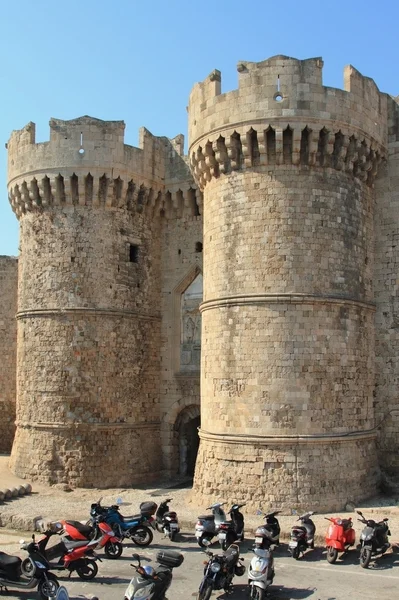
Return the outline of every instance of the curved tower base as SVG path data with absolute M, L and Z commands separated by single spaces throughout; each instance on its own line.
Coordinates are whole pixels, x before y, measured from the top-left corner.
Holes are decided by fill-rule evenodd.
M 375 433 L 361 435 L 314 437 L 291 439 L 287 437 L 264 438 L 255 436 L 239 437 L 224 435 L 213 435 L 201 430 L 200 435 L 201 440 L 194 483 L 196 503 L 206 506 L 215 501 L 246 502 L 246 509 L 278 509 L 290 512 L 294 509 L 298 511 L 314 510 L 318 512 L 342 510 L 348 502 L 353 503 L 374 495 L 379 475 L 375 446 Z

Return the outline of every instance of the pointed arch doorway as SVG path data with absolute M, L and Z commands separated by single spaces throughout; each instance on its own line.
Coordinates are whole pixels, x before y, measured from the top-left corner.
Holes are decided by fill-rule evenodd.
M 198 429 L 200 425 L 200 407 L 196 405 L 192 405 L 185 408 L 179 413 L 174 426 L 174 431 L 175 447 L 177 451 L 178 461 L 178 475 L 192 477 L 194 474 L 195 466 L 199 445 Z

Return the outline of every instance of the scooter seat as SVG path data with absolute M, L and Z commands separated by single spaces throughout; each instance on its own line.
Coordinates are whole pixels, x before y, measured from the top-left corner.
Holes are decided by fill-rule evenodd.
M 16 566 L 22 563 L 22 560 L 18 557 L 9 555 L 5 553 L 0 551 L 0 567 L 5 567 Z
M 68 524 L 69 524 L 79 531 L 81 534 L 87 537 L 91 535 L 93 532 L 93 527 L 89 525 L 82 524 L 81 522 L 72 520 L 68 520 L 64 522 Z
M 215 517 L 215 516 L 211 514 L 212 515 L 207 514 L 209 515 L 202 515 L 198 516 L 198 519 L 212 521 L 214 521 Z
M 141 520 L 143 518 L 143 514 L 139 513 L 139 514 L 128 516 L 121 515 L 122 518 L 124 522 L 135 521 Z

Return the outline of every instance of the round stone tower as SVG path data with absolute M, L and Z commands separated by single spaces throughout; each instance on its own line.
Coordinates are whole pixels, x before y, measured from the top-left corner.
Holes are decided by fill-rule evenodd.
M 16 433 L 10 466 L 17 475 L 47 482 L 99 487 L 128 485 L 157 477 L 161 467 L 159 408 L 160 322 L 160 207 L 164 202 L 164 138 L 155 138 L 142 129 L 139 149 L 124 145 L 124 125 L 123 121 L 107 122 L 87 117 L 70 121 L 50 120 L 50 142 L 36 144 L 34 123 L 12 134 L 9 143 L 9 199 L 20 223 L 19 287 L 18 302 L 17 408 Z
M 373 288 L 374 238 L 374 181 L 379 163 L 384 156 L 387 139 L 387 98 L 369 78 L 362 77 L 352 66 L 345 69 L 345 91 L 322 86 L 322 59 L 316 58 L 302 61 L 279 55 L 259 63 L 242 62 L 238 65 L 239 89 L 221 95 L 221 76 L 218 70 L 192 89 L 189 106 L 189 154 L 193 176 L 204 193 L 204 300 L 202 306 L 201 440 L 194 483 L 195 496 L 207 500 L 245 501 L 253 507 L 336 509 L 374 493 L 378 477 L 373 408 L 374 374 L 374 297 Z

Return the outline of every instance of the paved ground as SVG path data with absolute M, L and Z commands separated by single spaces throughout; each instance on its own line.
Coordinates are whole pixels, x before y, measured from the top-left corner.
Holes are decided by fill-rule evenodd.
M 271 598 L 278 600 L 299 600 L 308 598 L 312 600 L 394 600 L 399 597 L 399 553 L 393 552 L 379 559 L 367 570 L 360 569 L 357 552 L 353 551 L 343 560 L 334 565 L 328 565 L 321 546 L 299 561 L 295 561 L 290 557 L 286 545 L 282 544 L 275 552 L 276 572 L 275 584 L 271 590 Z M 174 496 L 173 508 L 177 510 L 182 526 L 183 536 L 173 545 L 156 532 L 153 544 L 142 554 L 153 562 L 159 548 L 168 547 L 180 548 L 186 558 L 183 565 L 175 571 L 174 579 L 168 595 L 169 600 L 188 600 L 196 595 L 201 578 L 204 558 L 193 537 L 196 515 L 204 511 L 189 500 L 190 489 L 171 489 L 162 484 L 159 488 L 127 490 L 107 490 L 105 498 L 106 503 L 113 503 L 119 495 L 123 500 L 122 513 L 136 512 L 140 501 L 151 499 L 159 502 L 161 497 Z M 79 490 L 68 492 L 55 488 L 34 485 L 33 494 L 0 505 L 0 522 L 8 523 L 7 528 L 0 526 L 0 550 L 22 556 L 18 542 L 20 538 L 30 536 L 33 530 L 15 532 L 34 515 L 40 515 L 49 520 L 65 518 L 87 519 L 90 503 L 105 493 L 98 490 Z M 70 579 L 59 578 L 73 600 L 92 595 L 98 596 L 100 600 L 122 600 L 133 571 L 130 565 L 131 555 L 137 548 L 126 544 L 123 556 L 117 561 L 104 560 L 99 565 L 99 575 L 93 582 L 83 582 L 74 576 Z M 391 540 L 396 544 L 399 539 L 399 511 L 396 500 L 391 498 L 378 498 L 365 504 L 364 513 L 373 515 L 376 520 L 389 515 L 392 534 Z M 259 524 L 260 516 L 246 513 L 246 536 L 248 540 L 242 548 L 247 567 L 251 559 L 250 545 L 255 525 Z M 0 489 L 18 484 L 22 481 L 9 473 L 7 466 L 8 457 L 0 457 Z M 234 592 L 228 597 L 232 600 L 243 600 L 248 598 L 246 576 L 235 579 Z M 319 546 L 323 545 L 326 526 L 325 515 L 315 515 L 315 521 L 319 532 L 316 538 Z M 281 538 L 286 540 L 295 516 L 283 516 L 280 520 L 283 534 Z M 36 594 L 10 590 L 7 596 L 16 600 L 32 600 Z M 224 600 L 226 595 L 215 592 L 212 598 Z M 361 524 L 354 521 L 358 540 Z M 354 510 L 345 515 L 355 517 Z M 10 523 L 15 525 L 14 529 L 9 528 Z
M 354 600 L 394 600 L 398 598 L 399 580 L 399 554 L 389 554 L 373 563 L 371 568 L 364 570 L 359 566 L 358 553 L 354 550 L 343 560 L 334 565 L 329 565 L 321 548 L 310 552 L 302 560 L 296 561 L 290 557 L 286 546 L 284 544 L 275 551 L 275 584 L 271 589 L 271 600 Z M 99 565 L 99 572 L 97 578 L 90 582 L 83 582 L 75 575 L 69 579 L 60 577 L 60 581 L 67 589 L 72 600 L 79 600 L 83 597 L 97 596 L 101 600 L 123 600 L 124 592 L 134 571 L 130 565 L 132 552 L 137 552 L 137 548 L 126 544 L 122 557 L 115 561 L 104 559 Z M 193 537 L 186 533 L 174 544 L 163 539 L 161 534 L 156 534 L 152 546 L 138 552 L 153 563 L 158 549 L 166 547 L 180 548 L 185 558 L 183 565 L 174 571 L 174 578 L 168 594 L 169 600 L 188 600 L 196 597 L 202 573 L 205 556 L 197 546 Z M 247 580 L 245 575 L 234 579 L 234 592 L 227 597 L 231 600 L 248 600 Z M 31 600 L 36 595 L 10 590 L 7 597 L 17 600 Z M 244 563 L 248 566 L 252 556 L 248 543 L 243 543 Z M 212 599 L 226 600 L 227 595 L 222 592 L 214 592 Z

